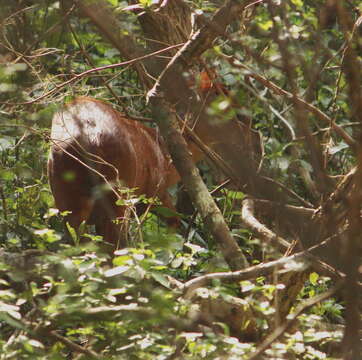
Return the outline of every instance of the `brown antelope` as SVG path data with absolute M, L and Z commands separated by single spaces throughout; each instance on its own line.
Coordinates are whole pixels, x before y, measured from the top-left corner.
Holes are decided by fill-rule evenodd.
M 51 135 L 52 142 L 48 165 L 48 171 L 50 184 L 57 208 L 61 211 L 70 211 L 65 220 L 76 230 L 83 221 L 89 224 L 94 224 L 98 234 L 103 236 L 105 241 L 115 244 L 122 239 L 120 226 L 115 219 L 123 220 L 126 206 L 119 206 L 115 204 L 119 196 L 118 183 L 134 190 L 136 195 L 143 194 L 147 197 L 158 197 L 163 205 L 173 209 L 167 188 L 179 180 L 178 174 L 172 165 L 168 154 L 156 129 L 149 128 L 137 121 L 130 120 L 114 109 L 108 103 L 85 97 L 81 97 L 68 104 L 54 116 L 52 124 Z
M 127 206 L 117 205 L 116 201 L 122 197 L 118 185 L 133 189 L 136 196 L 142 195 L 159 198 L 163 206 L 174 209 L 166 189 L 179 181 L 179 176 L 171 161 L 168 153 L 157 130 L 127 118 L 104 102 L 86 97 L 79 97 L 55 114 L 52 124 L 51 135 L 52 143 L 48 166 L 49 181 L 57 208 L 61 211 L 69 211 L 65 219 L 74 229 L 78 229 L 81 223 L 94 224 L 98 234 L 103 236 L 105 241 L 120 246 L 125 246 L 125 237 L 120 225 L 125 216 Z M 237 151 L 245 154 L 246 149 L 245 144 L 250 143 L 250 136 L 255 137 L 247 127 L 236 120 L 231 123 L 214 127 L 204 124 L 196 128 L 197 135 L 204 141 L 212 143 L 212 132 L 225 133 L 226 141 L 230 143 L 230 136 L 233 136 Z M 195 162 L 201 159 L 203 154 L 193 143 L 188 142 Z M 203 78 L 202 91 L 208 90 L 213 86 L 211 80 Z

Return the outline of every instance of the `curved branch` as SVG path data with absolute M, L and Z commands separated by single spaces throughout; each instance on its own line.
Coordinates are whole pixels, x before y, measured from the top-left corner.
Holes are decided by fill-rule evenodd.
M 179 289 L 183 291 L 185 298 L 190 298 L 196 289 L 200 287 L 206 286 L 215 280 L 229 283 L 232 282 L 238 282 L 240 281 L 254 279 L 261 276 L 266 276 L 272 274 L 277 268 L 282 273 L 290 271 L 299 271 L 304 270 L 302 266 L 297 267 L 295 266 L 282 269 L 289 263 L 294 263 L 302 261 L 304 262 L 311 262 L 318 267 L 322 268 L 323 264 L 312 254 L 316 251 L 327 247 L 332 237 L 323 242 L 304 251 L 266 263 L 259 264 L 242 270 L 230 272 L 220 272 L 203 275 L 188 281 Z M 328 271 L 331 275 L 340 279 L 344 279 L 346 275 L 328 267 L 324 267 L 323 269 Z M 309 265 L 305 263 L 304 268 Z M 359 283 L 360 288 L 362 287 Z
M 244 225 L 268 243 L 274 244 L 281 250 L 287 249 L 292 245 L 288 241 L 277 235 L 256 219 L 254 215 L 254 204 L 252 200 L 246 197 L 242 202 L 241 218 Z

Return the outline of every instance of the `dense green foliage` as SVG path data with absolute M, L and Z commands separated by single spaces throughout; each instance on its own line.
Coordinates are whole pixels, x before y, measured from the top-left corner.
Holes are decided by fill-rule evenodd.
M 131 223 L 130 248 L 117 251 L 113 260 L 102 249 L 102 239 L 95 235 L 92 228 L 87 229 L 89 242 L 80 242 L 73 233 L 72 243 L 64 239 L 63 215 L 56 210 L 47 180 L 46 167 L 51 119 L 58 106 L 77 95 L 92 96 L 112 102 L 117 109 L 135 117 L 151 117 L 145 101 L 146 93 L 131 66 L 109 69 L 79 78 L 62 87 L 63 82 L 88 69 L 122 62 L 119 52 L 107 43 L 88 20 L 79 16 L 76 9 L 63 7 L 60 1 L 0 1 L 0 17 L 3 34 L 0 44 L 0 359 L 246 359 L 278 324 L 276 293 L 284 288 L 276 274 L 232 283 L 215 280 L 210 286 L 200 287 L 190 300 L 183 296 L 182 283 L 203 274 L 229 270 L 212 237 L 205 229 L 199 216 L 183 215 L 180 230 L 170 230 L 154 213 Z M 215 41 L 213 47 L 204 54 L 203 60 L 217 75 L 217 81 L 228 89 L 228 97 L 218 96 L 208 110 L 211 116 L 226 121 L 236 115 L 252 117 L 252 127 L 262 134 L 264 145 L 263 165 L 274 179 L 317 208 L 323 195 L 307 180 L 315 176 L 312 151 L 303 141 L 305 134 L 295 125 L 298 119 L 286 97 L 278 96 L 265 85 L 251 77 L 248 67 L 285 90 L 296 93 L 324 113 L 351 136 L 356 136 L 359 123 L 352 111 L 350 81 L 342 70 L 345 55 L 346 33 L 326 1 L 288 0 L 281 6 L 276 0 L 273 15 L 265 2 L 245 12 L 243 21 L 230 24 L 227 35 Z M 341 357 L 345 318 L 345 301 L 337 294 L 304 310 L 288 330 L 268 346 L 263 359 L 336 359 Z M 213 195 L 238 242 L 252 265 L 279 258 L 281 253 L 241 224 L 240 215 L 244 192 L 223 188 Z M 325 160 L 324 172 L 333 178 L 342 176 L 355 165 L 355 156 L 344 139 L 333 131 L 331 123 L 323 122 L 314 114 L 308 118 L 310 128 Z M 314 271 L 307 274 L 307 280 L 292 309 L 302 302 L 328 290 L 335 281 Z M 124 1 L 109 0 L 123 24 L 122 32 L 134 34 L 142 46 L 145 42 L 135 14 L 121 10 L 128 4 Z M 218 1 L 189 1 L 188 6 L 210 19 L 219 6 Z M 211 191 L 222 178 L 209 162 L 199 164 L 205 181 Z M 247 333 L 250 317 L 236 325 L 227 321 L 241 309 L 253 312 L 253 330 Z M 345 1 L 350 22 L 355 22 L 362 10 L 357 1 Z M 277 232 L 278 222 L 268 215 L 263 221 Z M 286 66 L 283 51 L 295 55 L 293 63 Z M 138 1 L 142 7 L 153 9 L 154 1 Z M 236 297 L 246 302 L 237 309 L 233 302 Z M 354 29 L 360 37 L 361 26 Z M 292 241 L 295 232 L 286 236 Z

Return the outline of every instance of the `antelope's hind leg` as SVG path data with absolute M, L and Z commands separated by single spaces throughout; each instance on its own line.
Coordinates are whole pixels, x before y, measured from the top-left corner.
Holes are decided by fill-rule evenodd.
M 95 225 L 97 234 L 103 236 L 103 240 L 113 246 L 113 250 L 126 247 L 127 245 L 128 223 L 127 219 L 125 219 L 126 210 L 124 206 L 120 206 L 116 205 L 116 195 L 109 192 L 96 201 L 91 216 L 92 221 Z
M 50 185 L 55 201 L 55 206 L 62 212 L 67 211 L 70 213 L 65 216 L 64 221 L 68 223 L 76 232 L 78 237 L 80 237 L 79 228 L 83 222 L 87 223 L 94 206 L 94 201 L 92 197 L 91 184 L 88 171 L 83 165 L 71 157 L 61 152 L 54 151 L 48 162 L 48 172 Z M 66 237 L 70 238 L 69 232 L 66 226 Z

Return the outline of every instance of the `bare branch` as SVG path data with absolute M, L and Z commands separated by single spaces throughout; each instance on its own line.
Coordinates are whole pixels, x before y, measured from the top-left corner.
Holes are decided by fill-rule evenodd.
M 103 357 L 99 355 L 94 351 L 81 346 L 61 335 L 57 332 L 53 330 L 54 331 L 50 331 L 49 335 L 55 339 L 55 340 L 59 341 L 64 344 L 68 348 L 74 352 L 75 352 L 87 355 L 90 359 L 103 359 Z
M 331 238 L 323 242 L 306 250 L 287 257 L 250 267 L 242 270 L 231 272 L 223 272 L 208 274 L 192 279 L 185 283 L 182 290 L 183 290 L 185 298 L 190 298 L 195 290 L 200 287 L 208 285 L 214 280 L 219 280 L 223 282 L 235 282 L 252 279 L 261 276 L 267 276 L 279 269 L 279 272 L 284 273 L 290 271 L 300 271 L 309 266 L 308 262 L 312 261 L 316 263 L 313 253 L 316 251 L 327 247 L 332 238 Z M 289 263 L 295 263 L 300 261 L 304 263 L 302 267 L 293 266 L 289 268 L 282 268 Z M 332 270 L 330 274 L 339 278 L 343 278 L 346 276 L 340 272 Z
M 254 215 L 254 207 L 253 200 L 249 199 L 250 198 L 245 198 L 242 202 L 241 218 L 245 226 L 253 232 L 259 236 L 267 243 L 273 244 L 278 247 L 282 250 L 288 249 L 291 245 L 288 241 L 277 235 L 256 219 Z

